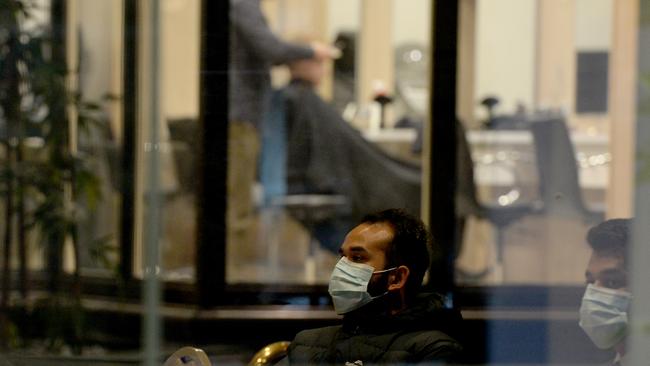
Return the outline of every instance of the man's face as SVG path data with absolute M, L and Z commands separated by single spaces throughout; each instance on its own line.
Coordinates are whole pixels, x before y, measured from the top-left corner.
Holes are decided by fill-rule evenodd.
M 376 271 L 384 269 L 387 262 L 386 253 L 391 241 L 393 240 L 394 234 L 392 227 L 388 223 L 379 222 L 377 223 L 363 223 L 349 232 L 339 250 L 339 254 L 346 257 L 351 262 L 367 264 L 373 267 Z
M 624 265 L 624 260 L 620 256 L 604 254 L 593 251 L 585 274 L 587 284 L 592 284 L 599 287 L 607 288 L 617 290 L 623 290 L 628 291 L 627 271 Z
M 625 354 L 625 333 L 627 325 L 626 309 L 621 309 L 620 303 L 629 300 L 624 294 L 628 293 L 627 273 L 623 256 L 610 253 L 602 253 L 593 251 L 585 273 L 587 283 L 595 287 L 590 291 L 585 292 L 580 309 L 580 325 L 599 348 L 606 349 L 614 348 L 620 356 Z M 621 292 L 617 301 L 612 300 L 612 294 L 608 292 L 598 291 L 597 287 Z

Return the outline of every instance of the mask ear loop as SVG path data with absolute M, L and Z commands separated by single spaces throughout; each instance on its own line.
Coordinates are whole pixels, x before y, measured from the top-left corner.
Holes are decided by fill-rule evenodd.
M 385 273 L 391 271 L 395 270 L 399 267 L 394 267 L 387 269 L 373 272 L 373 274 L 372 275 Z M 374 300 L 382 297 L 388 294 L 389 292 L 387 289 L 385 292 L 379 295 L 372 297 L 374 296 L 371 296 L 372 300 Z
M 387 269 L 378 271 L 374 271 L 373 274 L 373 275 L 375 274 L 379 274 L 384 273 L 390 271 L 392 271 L 398 268 L 399 267 L 394 267 Z
M 379 271 L 373 272 L 373 276 L 375 274 L 380 274 L 385 273 L 391 271 L 393 271 L 399 268 L 399 266 L 397 266 L 387 269 Z

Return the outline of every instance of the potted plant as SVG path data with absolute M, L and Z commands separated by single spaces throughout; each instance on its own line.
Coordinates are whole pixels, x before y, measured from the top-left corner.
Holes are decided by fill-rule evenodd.
M 46 332 L 53 348 L 65 341 L 80 351 L 83 318 L 81 308 L 80 243 L 76 235 L 80 210 L 86 209 L 75 202 L 84 201 L 91 209 L 101 198 L 100 181 L 90 168 L 91 158 L 78 152 L 76 147 L 79 136 L 87 133 L 98 120 L 99 105 L 84 100 L 78 92 L 69 89 L 68 74 L 60 29 L 25 29 L 25 23 L 31 16 L 35 6 L 31 0 L 0 0 L 0 141 L 5 149 L 0 172 L 1 191 L 5 198 L 4 234 L 2 256 L 3 278 L 1 282 L 0 319 L 2 345 L 6 347 L 11 339 L 13 328 L 7 315 L 10 304 L 11 268 L 11 250 L 16 240 L 18 249 L 20 291 L 24 300 L 28 294 L 27 265 L 28 242 L 25 234 L 30 230 L 34 230 L 45 249 L 49 296 L 46 301 Z M 68 289 L 62 288 L 63 248 L 70 244 L 74 252 L 73 286 Z M 53 0 L 52 8 L 56 8 L 57 2 Z

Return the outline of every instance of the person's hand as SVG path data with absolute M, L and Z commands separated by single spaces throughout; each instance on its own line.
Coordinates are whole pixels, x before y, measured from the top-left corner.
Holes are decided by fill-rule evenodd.
M 314 58 L 320 60 L 335 59 L 341 57 L 341 51 L 337 48 L 327 44 L 319 42 L 312 42 L 311 46 L 314 52 Z
M 314 57 L 313 59 L 304 59 L 295 61 L 290 64 L 289 67 L 291 73 L 292 79 L 295 79 L 305 81 L 313 85 L 313 86 L 317 86 L 321 81 L 325 73 L 324 68 L 323 61 Z

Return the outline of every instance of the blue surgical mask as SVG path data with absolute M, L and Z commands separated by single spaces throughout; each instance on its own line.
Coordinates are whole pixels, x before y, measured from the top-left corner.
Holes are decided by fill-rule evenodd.
M 602 349 L 609 349 L 622 342 L 627 334 L 628 316 L 628 311 L 632 295 L 626 291 L 614 290 L 589 284 L 583 297 L 580 312 L 580 326 L 587 334 L 595 345 Z
M 387 292 L 381 295 L 372 297 L 368 291 L 368 284 L 373 274 L 383 273 L 396 269 L 397 267 L 375 272 L 372 266 L 366 264 L 350 262 L 346 257 L 341 257 L 334 269 L 330 278 L 329 285 L 329 293 L 333 300 L 335 310 L 337 314 L 344 314 L 357 309 L 369 303 L 374 299 L 385 295 Z

